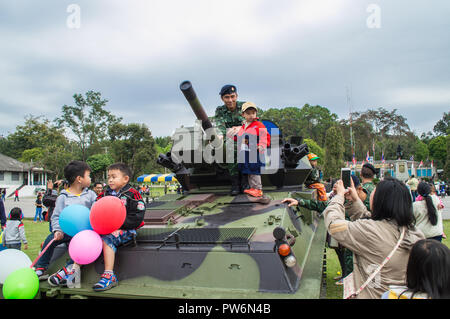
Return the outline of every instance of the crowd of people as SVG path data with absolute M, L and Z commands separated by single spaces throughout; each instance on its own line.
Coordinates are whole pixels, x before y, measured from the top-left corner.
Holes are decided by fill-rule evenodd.
M 341 179 L 335 182 L 326 202 L 299 198 L 287 198 L 283 200 L 290 206 L 305 207 L 315 210 L 323 215 L 328 232 L 328 244 L 336 250 L 342 271 L 342 277 L 338 283 L 343 283 L 345 291 L 350 290 L 349 298 L 450 298 L 450 249 L 440 242 L 445 235 L 442 222 L 442 202 L 433 192 L 433 185 L 426 182 L 419 182 L 416 189 L 417 195 L 414 202 L 412 192 L 405 183 L 391 177 L 383 179 L 375 186 L 372 181 L 375 170 L 371 164 L 365 164 L 361 172 L 363 184 L 356 175 L 352 175 L 351 187 L 345 188 Z
M 413 177 L 406 183 L 390 177 L 384 178 L 375 186 L 374 179 L 377 170 L 368 162 L 361 169 L 361 179 L 351 174 L 350 187 L 345 187 L 342 180 L 337 180 L 328 194 L 322 180 L 322 176 L 317 164 L 318 156 L 310 152 L 308 156 L 312 170 L 305 182 L 305 187 L 317 190 L 317 199 L 307 200 L 300 197 L 286 198 L 282 201 L 298 211 L 301 206 L 317 211 L 323 216 L 327 232 L 328 247 L 334 248 L 339 260 L 342 274 L 337 283 L 344 284 L 345 298 L 408 298 L 450 298 L 450 249 L 440 242 L 445 236 L 442 219 L 443 202 L 436 196 L 435 185 L 419 181 Z M 115 196 L 126 202 L 126 219 L 120 229 L 108 235 L 102 235 L 103 245 L 104 271 L 99 280 L 93 287 L 94 291 L 104 291 L 117 286 L 118 280 L 114 272 L 114 261 L 117 248 L 135 239 L 137 229 L 143 225 L 145 206 L 141 194 L 147 192 L 146 187 L 136 190 L 130 186 L 131 171 L 124 163 L 115 163 L 108 168 L 108 185 L 105 190 L 102 183 L 94 183 L 91 191 L 91 169 L 87 163 L 73 160 L 64 169 L 65 180 L 49 181 L 45 194 L 37 196 L 35 221 L 41 221 L 42 207 L 46 206 L 50 233 L 42 245 L 48 248 L 36 263 L 36 274 L 40 280 L 47 280 L 51 286 L 68 286 L 80 266 L 70 260 L 65 267 L 52 274 L 46 273 L 56 245 L 70 242 L 72 237 L 64 233 L 59 224 L 59 216 L 64 208 L 73 204 L 82 205 L 90 209 L 94 202 L 105 196 Z M 255 197 L 262 197 L 261 169 L 264 165 L 263 155 L 270 143 L 270 136 L 257 117 L 258 109 L 253 102 L 238 102 L 236 86 L 227 85 L 219 92 L 224 104 L 216 109 L 216 126 L 225 135 L 234 136 L 236 155 L 243 156 L 244 161 L 226 164 L 231 177 L 231 195 L 242 193 Z M 7 221 L 2 218 L 2 226 L 7 226 L 3 234 L 7 247 L 20 249 L 21 242 L 28 249 L 20 209 L 13 208 Z M 256 161 L 249 161 L 249 154 L 256 151 Z M 4 207 L 0 200 L 0 213 Z

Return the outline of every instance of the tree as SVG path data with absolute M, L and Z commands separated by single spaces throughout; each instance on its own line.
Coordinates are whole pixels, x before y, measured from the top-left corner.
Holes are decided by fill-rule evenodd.
M 445 112 L 442 119 L 437 122 L 433 129 L 434 133 L 439 136 L 443 136 L 448 135 L 450 134 L 450 112 Z
M 88 150 L 89 146 L 96 144 L 104 140 L 107 136 L 109 127 L 118 123 L 123 119 L 121 117 L 117 117 L 104 109 L 105 106 L 108 100 L 102 98 L 100 92 L 88 91 L 85 98 L 80 94 L 74 94 L 73 98 L 74 98 L 76 106 L 72 106 L 64 105 L 62 108 L 62 115 L 58 118 L 55 121 L 60 128 L 68 128 L 76 137 L 77 143 L 81 153 L 82 160 L 85 161 L 88 156 Z
M 445 177 L 447 181 L 450 181 L 450 135 L 447 135 L 446 138 L 446 142 L 447 154 L 446 161 L 444 169 Z
M 338 177 L 340 173 L 340 168 L 343 167 L 344 140 L 341 129 L 337 126 L 332 126 L 326 131 L 325 144 L 325 158 L 324 177 L 327 178 L 334 177 Z
M 51 145 L 67 145 L 68 141 L 64 135 L 63 130 L 51 125 L 49 120 L 42 116 L 25 115 L 25 125 L 17 125 L 14 133 L 10 134 L 4 144 L 8 148 L 1 151 L 6 155 L 10 156 L 17 159 L 21 158 L 25 150 L 37 148 L 44 149 Z
M 325 152 L 314 140 L 310 139 L 304 139 L 304 141 L 303 142 L 307 144 L 310 152 L 315 154 L 319 156 L 318 165 L 322 165 L 324 164 Z
M 155 146 L 155 142 L 148 127 L 144 124 L 130 123 L 132 124 L 123 124 L 119 123 L 109 128 L 109 135 L 111 140 L 112 154 L 113 157 L 116 162 L 124 162 L 129 166 L 133 173 L 132 179 L 144 173 L 157 172 L 163 171 L 163 168 L 156 164 L 157 156 Z
M 430 157 L 438 162 L 434 164 L 438 167 L 443 167 L 446 161 L 447 155 L 447 144 L 446 137 L 444 136 L 438 136 L 430 141 L 429 145 Z
M 91 167 L 93 176 L 93 180 L 96 181 L 104 180 L 105 178 L 104 172 L 105 174 L 107 167 L 114 163 L 114 160 L 111 155 L 107 154 L 94 154 L 96 155 L 91 155 L 86 161 L 89 165 Z

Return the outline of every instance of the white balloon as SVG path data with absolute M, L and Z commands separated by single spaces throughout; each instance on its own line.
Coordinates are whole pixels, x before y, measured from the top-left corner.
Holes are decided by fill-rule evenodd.
M 20 250 L 14 249 L 6 249 L 0 252 L 0 283 L 3 284 L 8 275 L 14 271 L 23 268 L 30 267 L 32 263 L 30 259 L 25 253 Z

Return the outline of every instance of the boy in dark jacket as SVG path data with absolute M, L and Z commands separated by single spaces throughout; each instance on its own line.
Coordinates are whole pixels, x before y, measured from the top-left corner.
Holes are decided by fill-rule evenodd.
M 115 196 L 122 200 L 126 207 L 126 217 L 122 226 L 117 230 L 110 234 L 101 236 L 103 241 L 103 252 L 105 268 L 98 283 L 93 286 L 94 291 L 104 291 L 112 288 L 118 285 L 118 280 L 113 271 L 114 265 L 115 255 L 118 246 L 125 244 L 132 240 L 136 235 L 136 229 L 142 226 L 145 212 L 145 204 L 139 192 L 133 188 L 128 183 L 132 175 L 130 169 L 124 163 L 115 163 L 108 167 L 108 188 L 98 196 L 97 200 L 105 196 Z

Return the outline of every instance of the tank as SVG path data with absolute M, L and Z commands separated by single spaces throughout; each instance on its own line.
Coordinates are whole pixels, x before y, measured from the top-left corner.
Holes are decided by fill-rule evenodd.
M 301 208 L 297 211 L 280 202 L 285 198 L 298 195 L 306 199 L 316 198 L 316 191 L 305 188 L 303 184 L 311 169 L 307 156 L 308 150 L 301 137 L 294 137 L 286 141 L 275 122 L 263 121 L 271 135 L 272 144 L 267 150 L 266 165 L 262 170 L 264 198 L 255 198 L 244 194 L 229 196 L 230 178 L 223 160 L 227 157 L 227 152 L 221 153 L 226 143 L 215 128 L 213 119 L 208 118 L 190 82 L 181 83 L 180 88 L 197 119 L 193 126 L 178 128 L 173 135 L 173 147 L 171 153 L 159 155 L 157 162 L 172 171 L 183 186 L 183 193 L 169 194 L 147 204 L 144 220 L 146 224 L 138 230 L 135 240 L 117 250 L 114 269 L 119 281 L 119 286 L 104 292 L 94 292 L 91 288 L 105 268 L 102 255 L 92 264 L 83 266 L 81 272 L 81 288 L 51 288 L 46 281 L 40 283 L 40 298 L 84 298 L 88 297 L 105 298 L 165 298 L 262 299 L 321 298 L 324 293 L 324 260 L 326 232 L 323 219 L 317 212 Z M 63 266 L 68 256 L 66 246 L 58 246 L 48 271 L 55 271 Z

